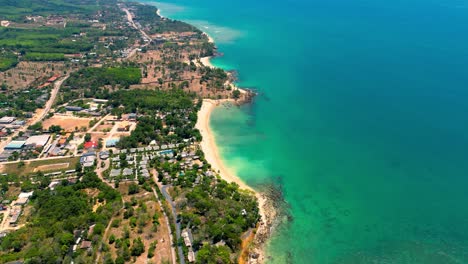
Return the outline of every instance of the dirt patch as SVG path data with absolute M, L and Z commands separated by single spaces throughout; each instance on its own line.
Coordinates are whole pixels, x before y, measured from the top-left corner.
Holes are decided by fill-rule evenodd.
M 24 161 L 24 163 L 16 162 L 12 163 L 4 164 L 0 167 L 0 172 L 5 173 L 10 175 L 14 174 L 20 176 L 28 175 L 34 173 L 34 170 L 39 167 L 65 163 L 69 164 L 69 168 L 74 168 L 79 161 L 80 157 L 71 157 L 73 158 L 68 158 L 48 159 L 32 161 Z M 51 169 L 49 172 L 55 171 L 55 169 Z M 60 169 L 56 171 L 62 171 Z
M 62 169 L 66 169 L 69 168 L 70 163 L 66 162 L 68 163 L 60 163 L 47 165 L 43 165 L 36 167 L 33 171 L 33 172 L 42 171 L 42 172 L 49 171 L 53 171 L 51 170 L 57 171 Z
M 46 129 L 53 125 L 57 125 L 61 127 L 66 131 L 64 132 L 73 132 L 81 130 L 82 130 L 83 127 L 85 130 L 89 128 L 89 124 L 92 119 L 90 118 L 83 118 L 68 116 L 58 116 L 56 115 L 48 119 L 43 122 L 43 128 Z
M 96 129 L 95 131 L 102 132 L 107 132 L 111 131 L 111 130 L 113 126 L 112 124 L 102 124 L 104 125 L 99 125 Z

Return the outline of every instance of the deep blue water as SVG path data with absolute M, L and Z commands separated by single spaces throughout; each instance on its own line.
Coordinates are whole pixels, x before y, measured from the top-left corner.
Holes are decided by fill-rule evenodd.
M 257 89 L 260 94 L 252 105 L 235 108 L 221 108 L 214 113 L 212 123 L 224 160 L 248 183 L 256 187 L 273 182 L 281 184 L 293 221 L 282 223 L 269 244 L 270 263 L 458 263 L 468 263 L 468 15 L 468 2 L 456 0 L 407 0 L 403 1 L 363 0 L 224 1 L 206 0 L 176 0 L 159 4 L 163 15 L 193 23 L 213 36 L 224 56 L 215 60 L 215 64 L 226 69 L 239 70 L 239 85 Z

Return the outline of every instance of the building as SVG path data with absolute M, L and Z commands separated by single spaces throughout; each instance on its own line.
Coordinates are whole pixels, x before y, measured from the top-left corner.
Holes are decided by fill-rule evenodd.
M 108 151 L 103 151 L 99 153 L 100 160 L 101 159 L 105 160 L 108 159 L 110 155 Z
M 24 120 L 17 120 L 13 122 L 12 125 L 18 126 L 22 126 L 26 124 L 26 121 Z
M 122 172 L 122 175 L 125 176 L 129 176 L 133 175 L 133 170 L 129 168 L 125 168 Z
M 93 99 L 93 102 L 98 103 L 107 103 L 108 101 L 109 100 L 101 99 Z
M 91 241 L 89 241 L 83 240 L 81 244 L 80 249 L 87 249 L 91 248 L 92 244 Z
M 65 109 L 68 111 L 72 111 L 76 112 L 84 110 L 83 109 L 82 107 L 74 106 L 65 106 Z
M 181 236 L 183 237 L 184 243 L 187 247 L 191 247 L 193 243 L 192 235 L 189 229 L 186 229 L 182 231 Z
M 9 223 L 10 225 L 15 226 L 18 222 L 19 216 L 21 215 L 22 211 L 22 209 L 20 208 L 15 208 L 10 212 L 10 216 Z
M 137 117 L 137 114 L 135 113 L 132 113 L 128 114 L 128 120 L 135 121 L 136 121 Z
M 119 138 L 114 138 L 106 140 L 106 147 L 115 147 L 118 142 L 119 142 Z
M 35 193 L 32 191 L 30 192 L 22 192 L 19 194 L 19 198 L 29 198 Z
M 10 22 L 6 20 L 2 20 L 1 22 L 0 20 L 0 26 L 3 27 L 8 27 L 10 24 Z
M 12 141 L 5 147 L 5 150 L 18 150 L 20 149 L 25 145 L 26 141 L 14 141 L 16 140 Z
M 45 135 L 40 135 L 32 136 L 27 139 L 25 144 L 28 145 L 34 145 L 37 147 L 44 147 L 48 142 L 50 138 L 50 135 L 48 134 L 43 134 Z
M 22 197 L 18 198 L 14 203 L 14 205 L 22 206 L 26 204 L 29 200 L 29 198 L 25 197 L 20 198 Z
M 196 261 L 196 257 L 194 252 L 190 247 L 188 254 L 188 260 L 191 264 L 192 263 Z
M 98 143 L 94 141 L 89 141 L 85 143 L 84 144 L 84 148 L 88 149 L 92 148 L 96 148 L 98 147 Z
M 55 75 L 48 79 L 48 83 L 49 81 L 51 83 L 56 81 L 60 76 L 61 75 L 56 74 L 58 75 Z
M 64 146 L 67 142 L 67 138 L 65 137 L 61 137 L 63 138 L 60 138 L 57 144 L 59 146 Z
M 116 169 L 112 169 L 110 173 L 110 177 L 116 177 L 120 175 L 121 173 L 121 171 Z
M 121 132 L 125 132 L 130 130 L 130 126 L 129 122 L 125 121 L 124 121 L 120 123 L 117 129 L 117 131 Z
M 82 156 L 80 159 L 80 163 L 81 163 L 83 167 L 91 167 L 93 166 L 96 159 L 96 156 L 94 152 L 90 152 L 83 155 Z
M 14 117 L 10 117 L 7 116 L 0 118 L 0 124 L 9 124 L 15 121 L 17 119 Z

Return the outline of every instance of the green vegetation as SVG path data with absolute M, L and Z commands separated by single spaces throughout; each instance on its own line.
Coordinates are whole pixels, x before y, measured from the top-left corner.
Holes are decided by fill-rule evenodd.
M 199 251 L 197 257 L 197 263 L 208 264 L 229 263 L 233 263 L 230 259 L 230 249 L 225 246 L 216 246 L 204 245 Z
M 0 247 L 1 252 L 0 259 L 2 263 L 19 259 L 24 259 L 28 263 L 61 263 L 70 258 L 70 249 L 74 243 L 74 230 L 88 230 L 90 225 L 95 224 L 93 234 L 85 234 L 84 239 L 91 239 L 96 247 L 102 239 L 103 228 L 107 225 L 111 217 L 121 206 L 121 199 L 119 193 L 104 183 L 92 172 L 87 172 L 78 184 L 70 185 L 66 180 L 52 192 L 48 189 L 36 190 L 31 200 L 34 208 L 30 223 L 16 231 L 8 234 L 1 242 Z M 92 209 L 93 201 L 84 191 L 91 188 L 99 190 L 97 199 L 106 204 L 99 207 L 95 213 Z M 80 263 L 90 263 L 93 259 L 84 255 Z
M 17 56 L 10 52 L 2 52 L 4 53 L 0 53 L 0 71 L 5 71 L 16 66 L 18 62 L 18 60 Z
M 146 115 L 139 118 L 139 122 L 136 128 L 129 137 L 124 137 L 118 142 L 117 146 L 121 148 L 130 148 L 148 144 L 154 139 L 160 142 L 179 142 L 185 139 L 195 137 L 201 139 L 199 131 L 194 128 L 197 119 L 196 115 L 199 105 L 193 105 L 194 96 L 178 89 L 173 89 L 168 91 L 141 90 L 119 91 L 112 94 L 109 103 L 113 108 L 112 113 L 118 116 L 127 113 L 137 113 Z M 157 113 L 165 113 L 164 119 L 155 116 Z M 163 129 L 163 122 L 167 126 Z
M 195 27 L 191 25 L 184 22 L 168 19 L 163 19 L 157 15 L 157 9 L 155 6 L 147 5 L 135 4 L 129 3 L 135 10 L 136 18 L 135 16 L 135 21 L 138 21 L 150 34 L 154 34 L 166 32 L 198 32 L 201 37 L 202 32 Z
M 187 205 L 181 208 L 187 213 L 181 213 L 181 220 L 182 226 L 193 225 L 194 236 L 199 238 L 201 243 L 202 236 L 209 236 L 213 244 L 223 241 L 234 251 L 239 249 L 241 241 L 240 238 L 243 232 L 255 226 L 259 216 L 258 211 L 258 205 L 255 197 L 248 193 L 239 190 L 239 186 L 234 183 L 228 183 L 223 180 L 217 180 L 216 188 L 212 188 L 212 180 L 204 177 L 204 181 L 198 186 L 186 190 Z M 241 210 L 245 210 L 247 214 L 243 215 Z
M 17 50 L 23 53 L 28 52 L 51 53 L 75 53 L 92 50 L 93 44 L 88 40 L 71 41 L 66 39 L 74 34 L 79 34 L 81 29 L 72 27 L 60 28 L 44 27 L 27 29 L 23 28 L 11 28 L 0 28 L 0 47 Z
M 78 1 L 70 0 L 38 1 L 32 0 L 0 0 L 0 18 L 9 20 L 20 21 L 27 15 L 40 15 L 45 16 L 58 13 L 63 14 L 88 14 L 97 10 L 98 8 L 96 0 L 82 0 Z
M 138 84 L 141 79 L 141 71 L 138 67 L 129 65 L 118 65 L 120 66 L 97 68 L 85 68 L 73 73 L 70 76 L 64 84 L 61 90 L 61 94 L 59 96 L 58 104 L 60 104 L 83 97 L 88 98 L 95 98 L 108 99 L 110 96 L 110 92 L 109 88 L 105 88 L 104 86 L 127 88 L 133 84 Z
M 32 61 L 61 61 L 65 60 L 65 57 L 63 53 L 47 53 L 29 52 L 31 53 L 27 53 L 24 57 L 25 60 Z
M 0 93 L 0 117 L 7 116 L 26 117 L 28 112 L 30 113 L 34 112 L 38 108 L 43 107 L 49 96 L 49 90 L 29 89 L 30 90 L 19 91 L 12 93 Z
M 68 168 L 64 169 L 60 169 L 57 171 L 62 171 L 74 169 L 79 161 L 79 157 L 73 157 L 71 158 L 65 158 L 49 160 L 32 161 L 24 164 L 24 166 L 18 166 L 18 163 L 11 163 L 3 165 L 2 173 L 5 173 L 9 175 L 24 176 L 29 175 L 34 173 L 36 168 L 40 166 L 56 164 L 65 163 L 69 164 Z M 46 172 L 53 172 L 58 170 L 43 171 Z
M 114 112 L 129 113 L 133 113 L 138 112 L 142 114 L 147 114 L 154 113 L 157 111 L 167 111 L 189 109 L 193 107 L 193 100 L 196 96 L 193 94 L 189 94 L 181 90 L 175 89 L 167 91 L 141 90 L 119 91 L 111 94 L 109 104 L 114 108 Z M 123 108 L 117 109 L 119 106 L 123 106 Z
M 95 88 L 99 88 L 107 85 L 127 87 L 132 84 L 139 84 L 141 77 L 141 72 L 138 67 L 128 66 L 119 66 L 117 67 L 89 68 L 85 68 L 73 73 L 67 81 L 65 85 L 73 89 L 77 89 L 88 86 Z

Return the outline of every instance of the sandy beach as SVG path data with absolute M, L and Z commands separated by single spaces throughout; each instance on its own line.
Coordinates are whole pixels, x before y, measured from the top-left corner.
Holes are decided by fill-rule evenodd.
M 257 231 L 257 235 L 262 237 L 257 243 L 254 250 L 257 255 L 256 261 L 262 263 L 265 258 L 263 240 L 270 235 L 271 225 L 274 220 L 276 213 L 271 203 L 262 193 L 255 190 L 242 181 L 231 168 L 227 167 L 221 159 L 218 147 L 216 143 L 214 135 L 211 130 L 210 125 L 210 117 L 212 112 L 215 108 L 223 103 L 232 102 L 236 102 L 231 99 L 214 100 L 210 99 L 204 99 L 202 106 L 198 114 L 198 119 L 196 125 L 203 137 L 201 144 L 201 147 L 205 155 L 206 160 L 209 162 L 214 170 L 219 173 L 220 177 L 228 182 L 235 182 L 243 189 L 252 191 L 257 197 L 259 204 L 259 212 L 261 216 L 261 221 Z
M 259 200 L 260 210 L 263 219 L 265 219 L 264 204 L 264 198 L 260 194 L 245 183 L 239 178 L 232 169 L 225 166 L 220 156 L 218 147 L 217 147 L 215 139 L 210 127 L 210 117 L 213 110 L 222 103 L 227 102 L 234 102 L 233 100 L 229 99 L 218 100 L 204 99 L 202 106 L 198 114 L 198 119 L 196 125 L 203 137 L 201 144 L 201 147 L 205 155 L 206 160 L 210 163 L 213 169 L 218 172 L 223 179 L 229 182 L 235 182 L 243 189 L 249 190 L 255 193 Z
M 210 118 L 211 114 L 215 107 L 219 105 L 224 102 L 228 102 L 230 100 L 218 100 L 204 99 L 202 106 L 198 114 L 198 120 L 196 126 L 197 129 L 199 129 L 203 137 L 201 144 L 202 149 L 205 155 L 206 160 L 209 162 L 214 170 L 220 173 L 220 176 L 224 179 L 229 182 L 234 182 L 238 184 L 241 188 L 250 190 L 254 191 L 251 187 L 247 185 L 237 177 L 233 171 L 225 166 L 222 161 L 216 144 L 214 136 L 210 128 Z

